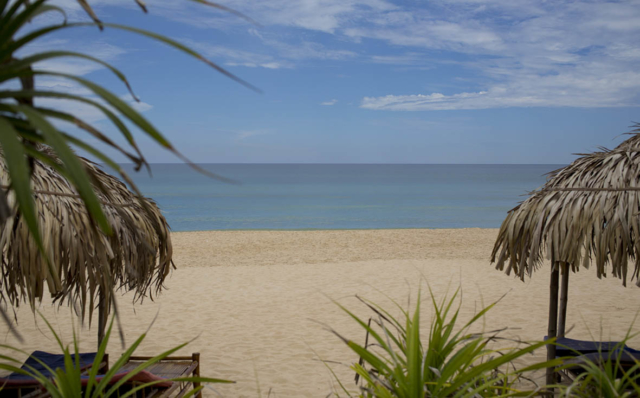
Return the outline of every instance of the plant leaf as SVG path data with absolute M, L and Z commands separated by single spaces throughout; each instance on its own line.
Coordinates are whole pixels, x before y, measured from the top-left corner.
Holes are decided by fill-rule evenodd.
M 45 138 L 46 143 L 52 147 L 65 166 L 71 181 L 77 190 L 92 217 L 105 233 L 111 234 L 112 230 L 82 164 L 75 153 L 70 149 L 62 135 L 40 114 L 32 108 L 27 106 L 19 106 L 20 110 L 32 124 L 36 128 L 42 133 Z
M 4 118 L 0 116 L 0 145 L 2 145 L 5 160 L 11 180 L 11 185 L 14 191 L 20 211 L 33 237 L 43 256 L 46 256 L 41 237 L 38 224 L 34 198 L 31 186 L 31 177 L 23 145 L 18 138 L 19 134 L 9 122 Z M 61 288 L 61 283 L 57 271 L 47 258 L 47 262 L 50 275 L 57 290 Z

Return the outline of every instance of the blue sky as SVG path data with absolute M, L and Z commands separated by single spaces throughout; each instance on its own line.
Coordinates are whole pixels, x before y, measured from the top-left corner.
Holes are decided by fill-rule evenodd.
M 203 63 L 153 41 L 115 30 L 77 29 L 43 39 L 33 50 L 59 48 L 86 51 L 124 70 L 142 102 L 136 105 L 188 158 L 201 163 L 250 162 L 311 163 L 567 163 L 575 157 L 571 153 L 590 151 L 601 145 L 611 147 L 620 142 L 633 121 L 640 121 L 640 1 L 444 0 L 421 1 L 353 0 L 322 0 L 220 1 L 260 22 L 257 26 L 233 15 L 184 0 L 148 0 L 149 15 L 140 12 L 133 0 L 91 1 L 103 21 L 131 24 L 176 38 L 263 91 L 260 95 L 218 74 Z M 127 91 L 109 72 L 87 63 L 64 60 L 39 65 L 43 68 L 62 70 L 83 75 L 126 97 Z M 140 136 L 141 145 L 150 162 L 179 162 L 177 158 Z M 100 128 L 115 135 L 115 130 L 94 111 L 58 102 L 55 106 L 75 111 Z M 72 20 L 87 18 L 73 0 L 53 0 L 64 7 Z M 82 88 L 50 78 L 38 84 L 83 93 Z

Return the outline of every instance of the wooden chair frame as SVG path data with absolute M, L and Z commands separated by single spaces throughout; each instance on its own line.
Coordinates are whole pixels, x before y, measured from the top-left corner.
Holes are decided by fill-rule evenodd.
M 200 377 L 200 353 L 194 353 L 189 356 L 173 356 L 167 357 L 150 366 L 147 370 L 154 374 L 168 379 L 178 377 L 187 377 L 191 375 L 195 377 Z M 191 388 L 196 389 L 202 384 L 195 382 L 174 382 L 172 386 L 168 388 L 150 388 L 149 392 L 142 390 L 142 398 L 165 398 L 178 391 L 176 398 L 183 397 Z M 173 363 L 183 363 L 178 366 L 185 366 L 185 362 L 190 362 L 187 367 L 178 374 L 171 375 L 153 372 L 154 368 Z M 123 368 L 133 367 L 133 362 L 139 362 L 141 363 L 153 358 L 153 356 L 131 356 Z M 201 391 L 194 395 L 198 398 L 202 398 Z M 143 383 L 133 382 L 131 385 L 138 386 Z

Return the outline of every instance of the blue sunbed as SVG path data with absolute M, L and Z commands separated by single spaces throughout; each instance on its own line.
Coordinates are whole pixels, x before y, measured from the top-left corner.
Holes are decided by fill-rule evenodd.
M 575 376 L 584 372 L 586 364 L 590 363 L 601 364 L 610 359 L 616 365 L 619 371 L 630 371 L 637 372 L 635 367 L 640 359 L 640 350 L 633 349 L 619 342 L 611 341 L 606 341 L 602 342 L 571 339 L 565 337 L 556 339 L 556 357 L 574 357 L 564 362 L 567 366 L 560 370 L 561 375 L 569 380 L 573 380 Z
M 0 397 L 21 397 L 32 393 L 38 396 L 49 396 L 41 389 L 43 388 L 39 381 L 31 376 L 15 372 L 4 377 L 0 377 Z M 53 354 L 41 351 L 34 351 L 20 368 L 30 373 L 36 371 L 48 378 L 54 377 L 47 367 L 54 371 L 58 368 L 65 369 L 64 359 L 64 355 L 60 354 Z M 95 353 L 81 353 L 78 358 L 81 371 L 91 367 L 97 354 Z M 72 353 L 72 358 L 75 365 L 75 355 Z
M 34 351 L 20 368 L 26 371 L 32 373 L 32 368 L 46 377 L 51 377 L 52 375 L 42 363 L 46 364 L 51 369 L 55 371 L 56 368 L 65 368 L 64 358 L 64 354 L 53 354 L 41 351 Z M 34 384 L 39 384 L 33 377 L 15 372 L 7 376 L 0 379 L 0 385 L 1 385 L 8 381 L 15 382 L 31 382 Z M 79 356 L 80 368 L 83 369 L 91 366 L 95 359 L 97 353 L 80 353 Z M 75 364 L 75 354 L 72 354 L 72 358 Z
M 556 338 L 556 356 L 559 357 L 576 356 L 602 352 L 602 353 L 614 351 L 618 348 L 622 348 L 623 351 L 634 354 L 640 354 L 640 351 L 631 348 L 619 342 L 611 341 L 604 341 L 600 342 L 594 341 L 586 341 L 567 338 Z M 545 335 L 545 341 L 547 338 Z

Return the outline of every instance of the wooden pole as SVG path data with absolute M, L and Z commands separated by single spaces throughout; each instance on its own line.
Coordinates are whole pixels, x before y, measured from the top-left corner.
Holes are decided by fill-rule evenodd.
M 569 277 L 570 271 L 568 263 L 564 263 L 562 267 L 562 279 L 561 283 L 560 304 L 559 314 L 558 329 L 558 337 L 561 338 L 565 337 L 566 322 L 566 318 L 568 298 L 568 291 Z
M 105 332 L 108 314 L 108 302 L 105 294 L 101 287 L 99 291 L 98 318 L 98 350 L 105 336 Z
M 559 263 L 552 264 L 552 269 L 550 281 L 550 294 L 549 307 L 548 330 L 548 339 L 556 338 L 557 334 L 558 305 Z M 555 368 L 551 367 L 546 370 L 546 382 L 548 386 L 556 383 L 555 372 Z M 556 356 L 556 346 L 553 344 L 547 344 L 547 360 L 553 360 Z
M 196 377 L 200 377 L 200 353 L 193 353 L 192 356 L 192 360 L 197 363 L 197 365 L 193 372 L 193 376 Z M 199 382 L 194 382 L 193 384 L 193 388 L 195 389 L 200 387 L 201 383 Z M 198 398 L 202 398 L 202 394 L 201 391 L 197 393 L 196 397 Z

